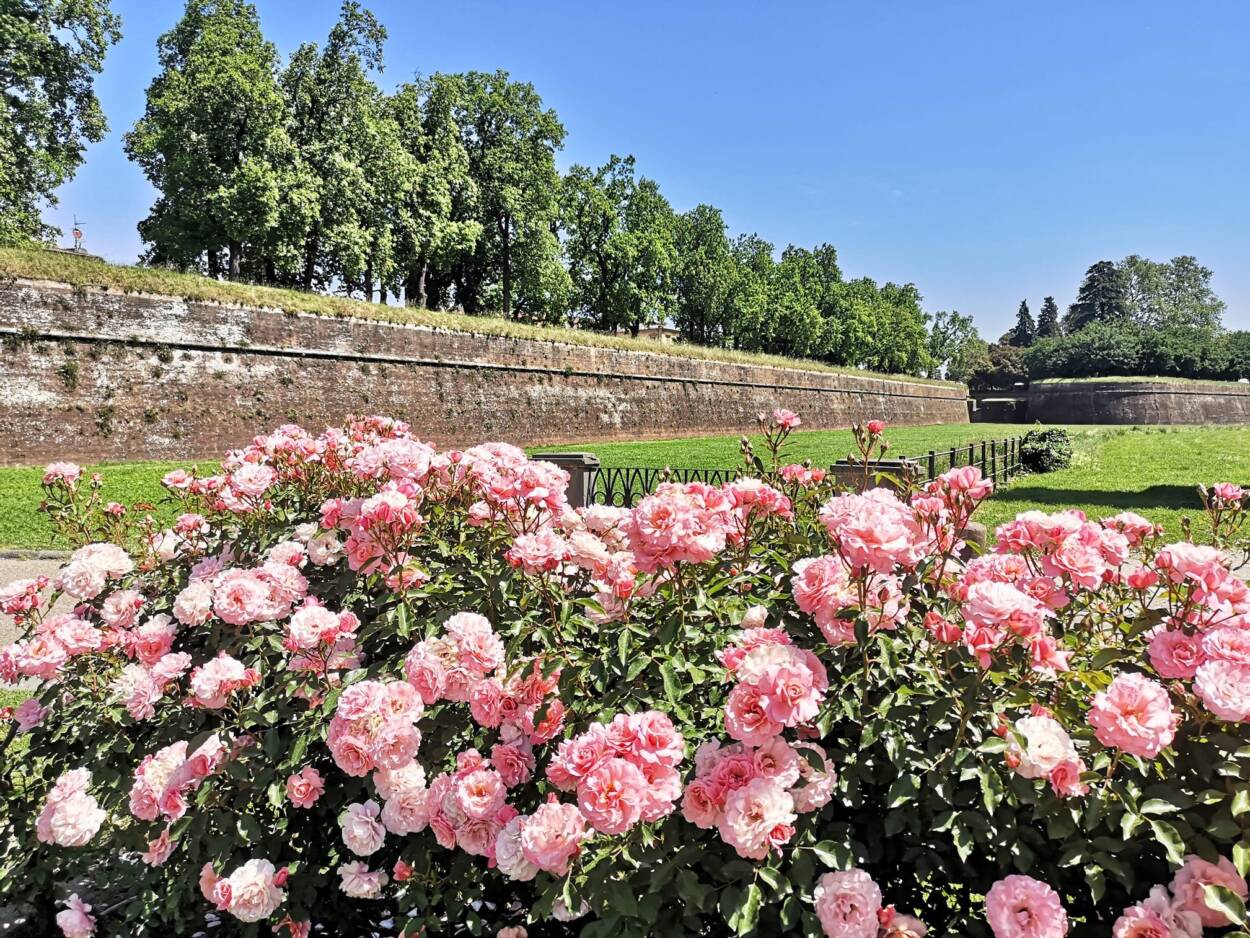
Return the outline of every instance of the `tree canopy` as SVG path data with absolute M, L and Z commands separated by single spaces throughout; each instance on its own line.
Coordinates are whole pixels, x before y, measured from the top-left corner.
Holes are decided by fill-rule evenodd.
M 86 146 L 104 139 L 108 126 L 94 90 L 95 77 L 101 70 L 107 50 L 120 39 L 120 19 L 111 12 L 108 0 L 8 0 L 0 6 L 0 245 L 53 236 L 57 230 L 41 222 L 42 207 L 56 204 L 55 189 L 72 177 L 81 164 Z

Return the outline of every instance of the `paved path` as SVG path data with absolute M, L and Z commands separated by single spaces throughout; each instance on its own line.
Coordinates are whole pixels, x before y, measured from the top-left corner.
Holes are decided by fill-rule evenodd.
M 0 586 L 5 585 L 15 580 L 35 577 L 40 575 L 53 576 L 59 568 L 61 560 L 29 554 L 0 557 Z M 18 636 L 11 617 L 0 613 L 0 647 L 15 641 Z M 58 604 L 57 609 L 72 607 L 72 603 L 63 598 Z

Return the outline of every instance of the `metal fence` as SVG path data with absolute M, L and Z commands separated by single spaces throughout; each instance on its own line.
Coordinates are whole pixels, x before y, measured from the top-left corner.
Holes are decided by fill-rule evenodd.
M 597 467 L 586 467 L 589 474 L 587 489 L 590 503 L 629 507 L 654 490 L 661 481 L 687 482 L 698 481 L 713 485 L 719 485 L 737 478 L 742 470 L 714 468 Z M 1006 481 L 1021 471 L 1020 452 L 1022 436 L 995 440 L 984 440 L 940 451 L 934 450 L 919 456 L 895 457 L 905 460 L 914 467 L 914 479 L 925 482 L 954 467 L 976 465 L 981 469 L 982 475 L 998 484 Z

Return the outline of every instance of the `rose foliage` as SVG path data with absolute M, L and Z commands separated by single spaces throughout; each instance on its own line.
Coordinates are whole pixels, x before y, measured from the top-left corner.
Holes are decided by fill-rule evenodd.
M 16 582 L 0 591 L 0 605 L 25 631 L 0 653 L 0 680 L 38 683 L 37 694 L 7 716 L 0 790 L 0 895 L 31 900 L 64 935 L 268 934 L 587 935 L 803 934 L 855 938 L 924 936 L 1190 938 L 1242 928 L 1250 850 L 1250 590 L 1231 570 L 1246 497 L 1232 484 L 1203 490 L 1215 543 L 1164 543 L 1160 529 L 1133 513 L 1093 522 L 1078 512 L 1028 513 L 998 528 L 991 551 L 977 557 L 960 536 L 991 488 L 974 467 L 957 468 L 913 491 L 888 478 L 862 492 L 840 492 L 819 468 L 781 463 L 798 416 L 780 410 L 766 428 L 769 451 L 724 486 L 665 483 L 631 509 L 568 507 L 564 472 L 502 443 L 438 452 L 396 421 L 370 417 L 315 435 L 288 425 L 227 456 L 216 475 L 173 472 L 164 481 L 182 514 L 163 531 L 141 509 L 104 502 L 101 482 L 62 462 L 46 470 L 47 512 L 78 548 L 54 579 Z M 857 429 L 866 465 L 880 449 L 882 424 Z

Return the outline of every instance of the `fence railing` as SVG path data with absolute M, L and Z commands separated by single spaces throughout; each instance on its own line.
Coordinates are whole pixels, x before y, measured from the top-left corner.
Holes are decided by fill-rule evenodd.
M 541 454 L 534 457 L 557 462 L 573 476 L 569 489 L 570 504 L 601 504 L 628 508 L 655 489 L 663 479 L 682 483 L 697 481 L 718 486 L 739 477 L 740 469 L 710 468 L 602 467 L 592 453 L 572 454 Z M 904 460 L 912 466 L 916 482 L 925 482 L 954 467 L 976 465 L 981 469 L 982 475 L 998 484 L 1006 481 L 1021 471 L 1020 450 L 1023 437 L 978 441 L 944 450 L 932 450 L 920 456 L 891 457 L 890 462 Z

